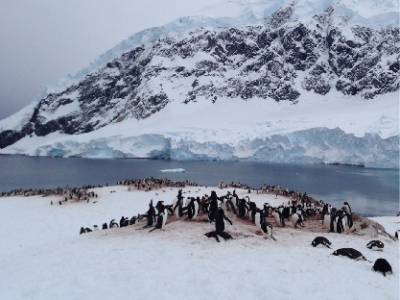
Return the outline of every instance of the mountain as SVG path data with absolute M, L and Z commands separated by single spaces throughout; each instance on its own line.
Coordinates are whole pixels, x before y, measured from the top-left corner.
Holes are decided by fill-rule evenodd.
M 130 41 L 111 50 L 64 88 L 59 88 L 14 116 L 0 122 L 0 147 L 3 153 L 19 153 L 33 155 L 103 157 L 146 157 L 172 159 L 240 159 L 261 161 L 319 163 L 342 163 L 381 167 L 397 167 L 399 153 L 398 130 L 398 115 L 400 39 L 398 26 L 379 25 L 382 14 L 363 16 L 350 9 L 358 1 L 340 1 L 331 6 L 314 1 L 299 1 L 283 5 L 273 12 L 268 2 L 247 3 L 247 9 L 239 19 L 202 17 L 184 18 L 158 29 L 154 28 L 135 35 Z M 383 15 L 392 16 L 388 5 L 371 2 L 384 7 Z M 261 3 L 264 9 L 253 10 Z

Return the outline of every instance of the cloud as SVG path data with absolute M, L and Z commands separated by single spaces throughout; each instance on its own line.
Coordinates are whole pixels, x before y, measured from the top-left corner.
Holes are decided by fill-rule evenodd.
M 136 32 L 149 27 L 162 25 L 178 17 L 186 15 L 196 15 L 204 6 L 219 2 L 219 0 L 203 0 L 199 1 L 177 0 L 71 0 L 65 1 L 43 0 L 1 0 L 0 8 L 0 120 L 21 108 L 33 100 L 38 96 L 45 86 L 62 78 L 69 73 L 74 73 L 89 64 L 97 56 Z

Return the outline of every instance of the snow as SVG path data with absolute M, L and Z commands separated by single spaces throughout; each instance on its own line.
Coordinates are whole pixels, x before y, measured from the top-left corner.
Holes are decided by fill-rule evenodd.
M 0 198 L 3 225 L 0 229 L 0 299 L 99 299 L 132 297 L 136 299 L 202 299 L 211 298 L 234 299 L 368 299 L 399 299 L 399 270 L 398 243 L 382 237 L 385 247 L 383 252 L 370 251 L 365 247 L 369 237 L 341 234 L 324 234 L 333 243 L 333 249 L 313 248 L 309 245 L 316 234 L 288 228 L 276 230 L 276 242 L 257 235 L 255 226 L 236 223 L 226 229 L 235 236 L 235 240 L 217 243 L 203 235 L 213 227 L 207 223 L 179 221 L 167 224 L 165 231 L 156 231 L 152 233 L 132 227 L 95 232 L 79 236 L 80 226 L 89 226 L 125 216 L 144 212 L 150 199 L 163 199 L 169 204 L 176 195 L 177 189 L 148 192 L 141 191 L 129 192 L 126 187 L 114 186 L 96 189 L 99 196 L 96 203 L 69 203 L 61 206 L 48 204 L 55 197 L 18 197 Z M 386 277 L 371 271 L 371 263 L 354 261 L 329 255 L 333 250 L 342 247 L 354 247 L 372 261 L 380 257 L 387 258 L 395 273 Z M 212 188 L 190 187 L 191 193 L 208 193 Z M 273 196 L 266 200 L 273 204 L 283 200 L 275 200 Z M 217 189 L 219 195 L 227 191 Z M 245 191 L 239 190 L 240 195 L 244 195 Z
M 4 119 L 0 120 L 0 132 L 7 130 L 17 130 L 15 131 L 21 130 L 23 125 L 27 123 L 27 121 L 31 118 L 32 114 L 33 111 L 37 104 L 37 101 L 34 101 L 16 113 Z
M 386 0 L 382 1 L 374 0 L 302 0 L 298 1 L 286 0 L 271 1 L 267 0 L 222 0 L 215 4 L 206 6 L 193 16 L 186 16 L 178 19 L 163 26 L 151 28 L 135 33 L 127 39 L 123 41 L 97 58 L 88 66 L 75 74 L 62 79 L 56 84 L 47 88 L 49 93 L 63 90 L 66 87 L 82 79 L 88 74 L 94 72 L 102 67 L 108 62 L 130 50 L 141 45 L 153 42 L 161 38 L 172 35 L 178 36 L 199 28 L 208 28 L 212 29 L 232 27 L 244 25 L 255 25 L 265 23 L 265 18 L 269 18 L 275 11 L 284 6 L 294 5 L 295 11 L 294 18 L 306 21 L 311 21 L 314 15 L 321 12 L 331 6 L 336 7 L 336 15 L 340 21 L 343 16 L 347 16 L 347 22 L 377 28 L 390 25 L 399 25 L 399 4 L 397 0 Z
M 160 170 L 160 172 L 165 173 L 180 173 L 185 172 L 187 171 L 183 168 L 175 168 L 173 169 L 164 169 Z
M 57 133 L 44 137 L 26 137 L 14 144 L 0 151 L 4 154 L 52 155 L 56 153 L 62 156 L 72 156 L 114 158 L 119 157 L 156 157 L 163 154 L 175 160 L 198 159 L 219 159 L 230 160 L 241 159 L 276 162 L 350 163 L 376 167 L 398 168 L 398 145 L 394 137 L 384 152 L 381 146 L 388 143 L 385 139 L 398 136 L 399 120 L 398 92 L 382 95 L 371 101 L 351 96 L 345 96 L 333 91 L 323 97 L 318 97 L 313 93 L 304 92 L 297 104 L 259 99 L 251 99 L 244 104 L 242 99 L 221 99 L 213 103 L 204 99 L 185 105 L 176 100 L 171 102 L 161 111 L 143 120 L 127 119 L 92 132 L 73 136 Z M 174 100 L 179 98 L 174 89 L 165 84 L 164 88 Z M 321 138 L 326 142 L 321 144 Z
M 400 230 L 400 217 L 373 217 L 369 219 L 371 219 L 376 222 L 380 224 L 385 227 L 386 231 L 393 236 L 394 236 L 395 232 Z

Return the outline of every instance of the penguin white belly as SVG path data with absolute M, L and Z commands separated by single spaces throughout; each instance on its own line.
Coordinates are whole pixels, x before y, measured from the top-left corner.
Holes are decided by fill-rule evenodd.
M 346 231 L 349 229 L 348 224 L 347 216 L 346 216 L 344 217 L 343 217 L 341 221 L 342 221 L 342 226 L 345 232 Z
M 280 221 L 279 214 L 277 212 L 273 212 L 272 214 L 274 218 L 276 223 L 280 225 L 281 224 Z
M 167 219 L 167 214 L 166 213 L 162 213 L 161 217 L 162 215 L 162 225 L 161 229 L 164 229 Z
M 333 225 L 333 231 L 336 232 L 337 232 L 337 228 L 338 218 L 337 216 L 334 220 Z
M 260 214 L 258 211 L 255 215 L 255 224 L 257 228 L 261 229 L 261 221 Z
M 194 213 L 192 219 L 196 219 L 198 215 L 199 209 L 199 204 L 196 202 L 194 202 Z
M 291 221 L 294 228 L 295 227 L 300 217 L 299 216 L 296 212 L 295 215 L 294 213 L 291 217 Z
M 329 228 L 330 226 L 331 219 L 329 214 L 325 214 L 324 216 L 323 223 L 323 227 L 325 228 Z

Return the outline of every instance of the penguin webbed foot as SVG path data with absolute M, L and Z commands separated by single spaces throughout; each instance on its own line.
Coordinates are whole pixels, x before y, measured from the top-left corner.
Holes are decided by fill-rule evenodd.
M 214 231 L 212 231 L 205 234 L 205 236 L 207 236 L 209 238 L 213 237 L 215 238 L 217 242 L 221 242 L 220 241 L 216 232 Z

